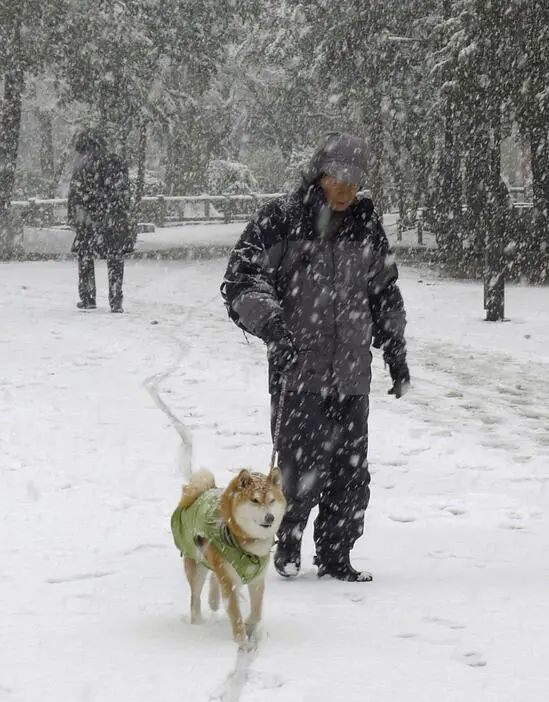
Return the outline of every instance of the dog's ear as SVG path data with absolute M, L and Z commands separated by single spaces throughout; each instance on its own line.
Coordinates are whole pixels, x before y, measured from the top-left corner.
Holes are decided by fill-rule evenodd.
M 282 489 L 282 475 L 281 471 L 279 467 L 275 466 L 272 469 L 268 477 L 271 483 L 276 487 Z
M 248 470 L 244 469 L 239 472 L 238 478 L 238 485 L 240 489 L 245 489 L 252 484 L 252 478 Z

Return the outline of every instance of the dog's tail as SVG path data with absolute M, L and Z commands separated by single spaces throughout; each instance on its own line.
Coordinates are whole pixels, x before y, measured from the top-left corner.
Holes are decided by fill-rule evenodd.
M 179 505 L 185 509 L 191 506 L 199 496 L 206 491 L 215 487 L 215 479 L 213 475 L 209 470 L 203 469 L 194 474 L 190 482 L 183 487 L 182 497 Z

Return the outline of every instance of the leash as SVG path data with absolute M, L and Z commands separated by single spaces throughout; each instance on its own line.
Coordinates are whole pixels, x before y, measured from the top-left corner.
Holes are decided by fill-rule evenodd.
M 278 445 L 285 399 L 287 382 L 287 377 L 283 375 L 282 379 L 280 396 L 278 404 L 273 441 L 273 448 L 270 466 L 271 471 L 273 470 L 276 460 L 278 452 Z

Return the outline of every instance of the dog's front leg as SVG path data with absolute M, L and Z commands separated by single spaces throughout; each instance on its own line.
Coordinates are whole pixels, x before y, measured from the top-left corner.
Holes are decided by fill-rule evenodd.
M 207 569 L 200 563 L 186 556 L 185 555 L 184 560 L 185 569 L 191 590 L 191 624 L 198 624 L 202 622 L 201 607 L 201 594 L 205 581 L 207 573 Z
M 251 608 L 250 615 L 246 623 L 246 627 L 247 633 L 250 638 L 254 635 L 256 629 L 262 617 L 262 613 L 263 599 L 265 587 L 265 575 L 263 574 L 248 584 Z
M 251 647 L 248 641 L 245 624 L 241 613 L 238 596 L 239 584 L 240 582 L 238 576 L 230 564 L 228 564 L 220 553 L 213 546 L 208 545 L 206 553 L 207 558 L 218 579 L 221 589 L 223 599 L 226 605 L 228 615 L 231 622 L 233 633 L 233 638 L 241 650 L 250 650 Z

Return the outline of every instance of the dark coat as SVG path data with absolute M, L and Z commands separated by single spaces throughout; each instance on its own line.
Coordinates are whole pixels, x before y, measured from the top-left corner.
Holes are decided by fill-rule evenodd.
M 110 154 L 106 159 L 104 169 L 103 182 L 105 202 L 105 212 L 103 238 L 103 243 L 105 255 L 121 255 L 133 251 L 135 242 L 130 223 L 130 209 L 131 199 L 129 173 L 126 161 L 115 154 Z
M 391 365 L 402 362 L 406 355 L 404 335 L 406 320 L 403 302 L 397 283 L 398 271 L 384 231 L 369 199 L 357 200 L 344 214 L 338 230 L 332 236 L 322 236 L 318 224 L 320 211 L 325 211 L 326 204 L 322 188 L 315 184 L 267 204 L 247 227 L 231 255 L 221 291 L 231 318 L 247 331 L 260 337 L 267 321 L 274 315 L 281 315 L 295 342 L 299 360 L 287 373 L 288 390 L 318 393 L 335 388 L 343 394 L 365 395 L 369 392 L 371 376 L 371 343 L 383 347 L 385 360 Z M 276 387 L 277 380 L 270 363 L 271 393 Z
M 127 163 L 115 154 L 105 155 L 100 149 L 92 147 L 81 156 L 74 170 L 71 180 L 68 199 L 68 223 L 77 231 L 71 250 L 81 256 L 91 256 L 96 255 L 104 257 L 119 256 L 133 251 L 134 241 L 129 223 L 130 191 Z
M 98 148 L 90 148 L 89 150 L 81 154 L 73 172 L 70 185 L 68 199 L 68 222 L 76 230 L 76 236 L 73 243 L 72 251 L 80 255 L 91 255 L 95 254 L 102 235 L 102 224 L 105 212 L 105 206 L 103 194 L 103 154 Z

